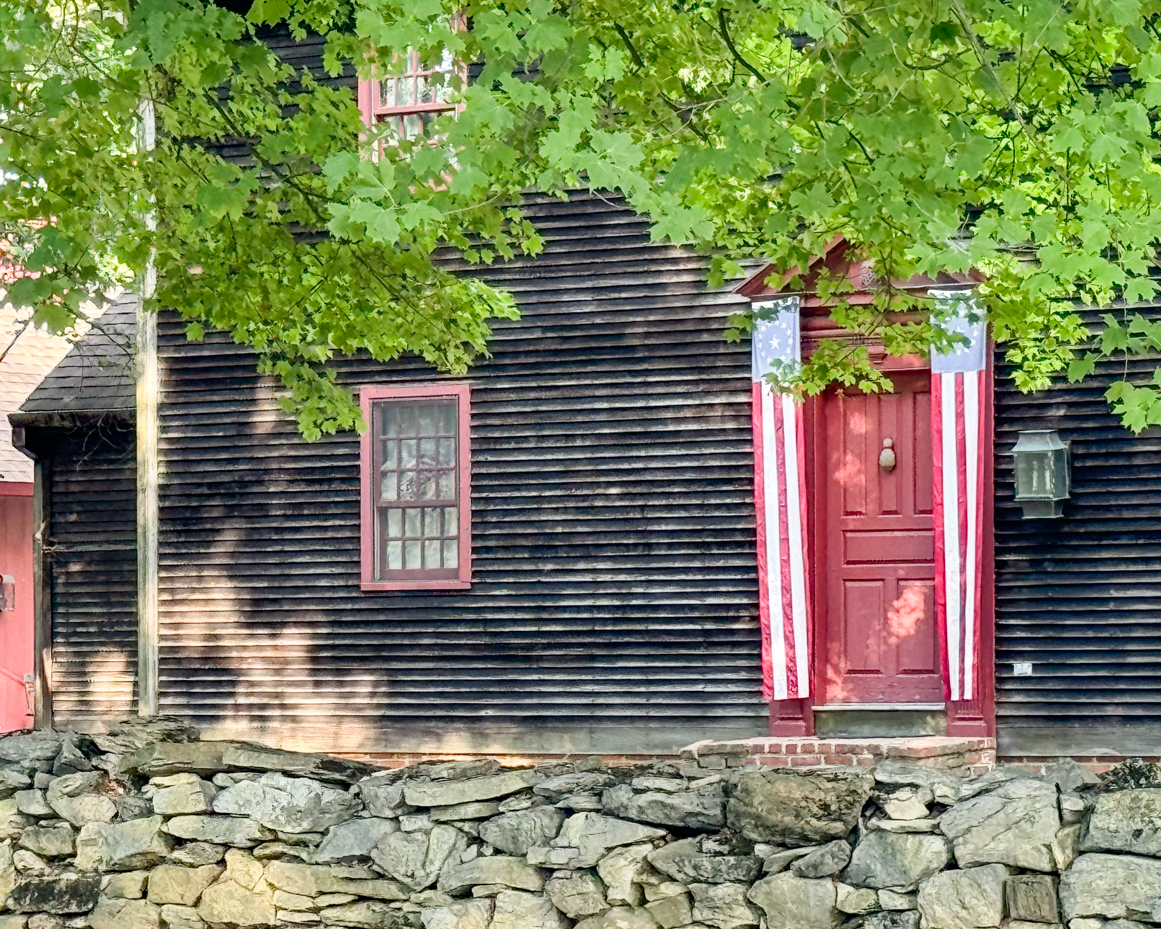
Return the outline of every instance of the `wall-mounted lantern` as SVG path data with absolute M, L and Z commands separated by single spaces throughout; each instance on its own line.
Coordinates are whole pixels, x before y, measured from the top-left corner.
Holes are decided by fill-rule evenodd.
M 1024 519 L 1059 517 L 1062 515 L 1063 501 L 1069 498 L 1071 481 L 1069 444 L 1063 441 L 1055 430 L 1031 430 L 1020 432 L 1013 452 L 1015 460 L 1015 500 L 1022 506 Z

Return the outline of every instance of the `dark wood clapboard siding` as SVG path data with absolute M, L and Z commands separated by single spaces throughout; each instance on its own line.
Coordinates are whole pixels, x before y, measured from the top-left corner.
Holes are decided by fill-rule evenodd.
M 748 350 L 723 341 L 722 331 L 739 298 L 705 290 L 703 262 L 673 248 L 650 243 L 646 224 L 622 207 L 585 194 L 566 203 L 535 198 L 528 208 L 547 239 L 543 256 L 486 269 L 486 276 L 517 294 L 522 320 L 497 324 L 491 355 L 472 369 L 473 588 L 467 592 L 360 594 L 358 587 L 358 444 L 353 434 L 305 444 L 277 406 L 277 386 L 255 374 L 252 355 L 217 336 L 190 346 L 175 319 L 163 319 L 161 667 L 162 711 L 191 717 L 210 734 L 263 733 L 284 743 L 350 750 L 664 751 L 699 738 L 761 734 L 766 723 L 760 688 L 752 493 Z M 334 366 L 348 384 L 427 381 L 438 377 L 416 358 L 386 366 L 349 359 Z
M 134 433 L 122 423 L 107 421 L 61 434 L 51 455 L 52 645 L 52 699 L 55 725 L 95 729 L 135 712 L 136 632 L 135 452 Z
M 996 393 L 997 720 L 1000 751 L 1005 754 L 1156 753 L 1161 742 L 1161 500 L 1161 430 L 1151 429 L 1135 437 L 1110 412 L 1102 392 L 1126 370 L 1123 362 L 1102 366 L 1095 376 L 1079 384 L 1059 384 L 1041 393 L 1023 396 L 1014 387 L 1001 360 Z M 1054 428 L 1071 444 L 1073 491 L 1061 520 L 1023 520 L 1013 498 L 1012 450 L 1020 430 Z M 1156 362 L 1134 361 L 1127 368 L 1141 383 L 1151 377 Z M 1033 675 L 1015 677 L 1014 662 L 1033 662 Z

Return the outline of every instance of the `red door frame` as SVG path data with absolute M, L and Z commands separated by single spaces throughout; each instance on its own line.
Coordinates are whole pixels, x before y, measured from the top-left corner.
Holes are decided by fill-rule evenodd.
M 825 506 L 825 492 L 819 493 L 818 488 L 825 487 L 827 476 L 820 444 L 825 439 L 819 399 L 806 401 L 804 412 L 808 513 L 807 542 L 811 589 L 814 598 L 812 640 L 814 644 L 812 698 L 805 700 L 771 701 L 769 729 L 771 735 L 790 736 L 812 735 L 815 731 L 814 713 L 811 708 L 823 692 L 826 670 L 825 621 L 817 599 L 824 586 L 820 556 L 822 549 L 817 530 L 823 525 L 821 508 Z M 980 697 L 972 701 L 947 701 L 947 735 L 963 737 L 991 736 L 995 734 L 994 667 L 995 605 L 994 518 L 994 373 L 989 363 L 985 379 L 983 472 L 984 494 L 982 594 L 980 625 L 979 673 Z M 879 366 L 884 372 L 930 370 L 926 359 L 885 357 Z

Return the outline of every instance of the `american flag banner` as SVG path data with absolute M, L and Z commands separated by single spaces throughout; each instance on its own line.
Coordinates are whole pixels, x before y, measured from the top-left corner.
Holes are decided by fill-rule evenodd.
M 760 620 L 762 635 L 763 694 L 766 700 L 802 699 L 810 695 L 810 602 L 806 564 L 806 510 L 804 421 L 802 405 L 793 395 L 777 393 L 765 377 L 776 362 L 795 364 L 800 361 L 799 302 L 794 297 L 754 304 L 756 317 L 752 340 L 752 401 Z
M 932 351 L 931 368 L 932 439 L 934 463 L 933 486 L 933 510 L 935 541 L 935 613 L 941 636 L 945 698 L 953 701 L 972 700 L 978 695 L 979 620 L 981 605 L 981 564 L 982 560 L 984 423 L 982 412 L 986 372 L 986 326 L 969 292 L 933 291 L 936 317 L 946 331 L 958 333 L 968 340 L 945 352 Z

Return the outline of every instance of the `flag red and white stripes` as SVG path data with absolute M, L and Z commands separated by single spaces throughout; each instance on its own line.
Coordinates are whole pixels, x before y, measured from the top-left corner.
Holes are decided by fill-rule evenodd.
M 793 396 L 776 392 L 764 378 L 775 363 L 796 364 L 800 360 L 799 309 L 796 297 L 754 305 L 756 317 L 752 343 L 752 398 L 760 619 L 762 635 L 763 694 L 766 700 L 801 699 L 810 695 L 810 602 L 806 556 L 807 509 L 806 505 L 803 407 Z
M 982 402 L 985 395 L 986 341 L 984 323 L 974 316 L 970 294 L 947 292 L 934 294 L 943 327 L 967 337 L 967 342 L 946 353 L 932 352 L 933 510 L 935 537 L 935 605 L 942 645 L 945 698 L 957 701 L 974 699 L 978 695 L 983 507 L 983 453 L 986 448 Z

